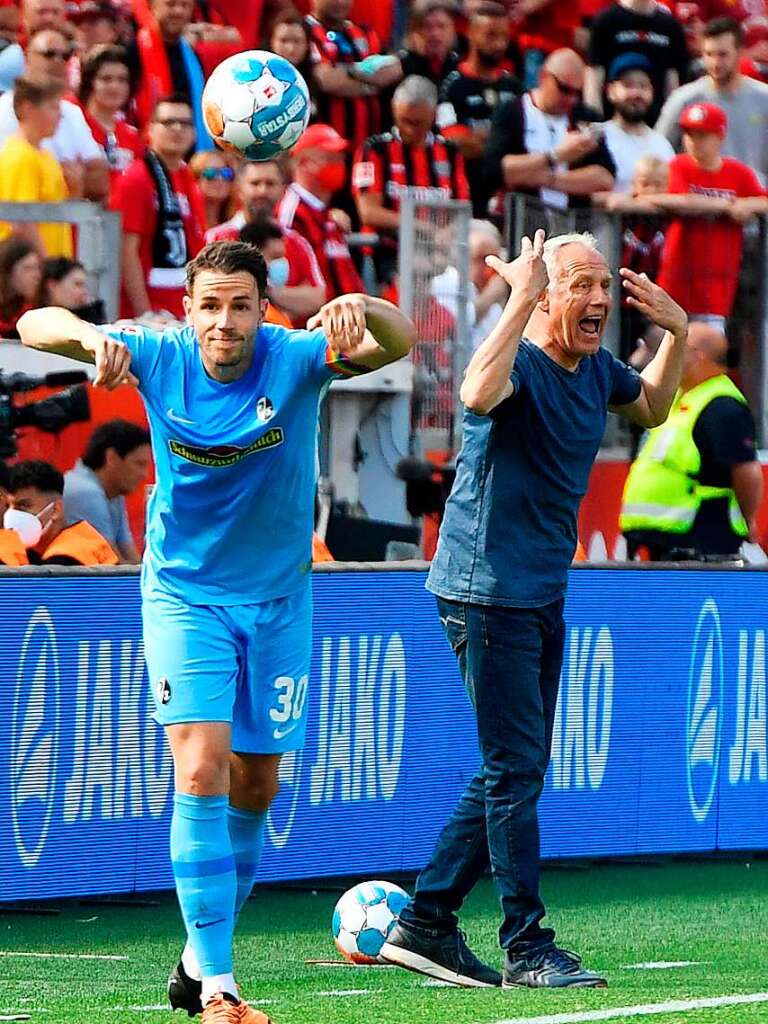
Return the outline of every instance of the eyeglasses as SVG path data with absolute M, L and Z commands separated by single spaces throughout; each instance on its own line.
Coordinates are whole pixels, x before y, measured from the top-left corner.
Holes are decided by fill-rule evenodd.
M 65 61 L 69 59 L 71 55 L 71 50 L 47 49 L 45 50 L 33 50 L 32 52 L 41 56 L 48 60 L 53 60 L 53 59 Z
M 582 87 L 575 87 L 563 82 L 555 75 L 551 72 L 548 72 L 555 83 L 559 91 L 565 96 L 569 96 L 577 99 L 581 97 L 582 93 Z
M 201 171 L 199 176 L 203 179 L 208 181 L 212 181 L 220 178 L 224 181 L 229 182 L 233 181 L 235 176 L 233 169 L 228 167 L 206 167 Z
M 177 118 L 170 118 L 160 119 L 155 119 L 155 123 L 167 128 L 176 127 L 183 129 L 189 129 L 194 128 L 194 123 L 191 119 Z

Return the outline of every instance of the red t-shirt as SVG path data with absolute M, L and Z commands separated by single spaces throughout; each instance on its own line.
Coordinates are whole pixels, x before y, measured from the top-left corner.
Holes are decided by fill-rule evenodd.
M 741 260 L 743 230 L 740 224 L 726 216 L 712 218 L 684 216 L 672 217 L 667 231 L 658 282 L 690 314 L 730 315 L 735 295 Z M 758 197 L 766 194 L 754 171 L 746 165 L 730 157 L 724 157 L 720 169 L 714 172 L 703 170 L 687 153 L 674 157 L 669 166 L 669 192 L 677 194 L 696 194 L 717 197 Z
M 117 120 L 114 132 L 109 132 L 85 108 L 81 108 L 96 143 L 102 148 L 110 170 L 110 196 L 114 195 L 114 191 L 118 180 L 134 160 L 142 156 L 146 147 L 144 140 L 136 128 L 122 120 Z
M 277 219 L 283 228 L 291 228 L 299 233 L 310 245 L 317 259 L 321 273 L 326 283 L 326 299 L 329 300 L 342 294 L 362 292 L 365 288 L 353 261 L 344 235 L 330 215 L 328 207 L 294 183 L 288 187 L 277 208 Z
M 133 162 L 118 181 L 112 206 L 123 214 L 123 233 L 134 233 L 140 236 L 140 259 L 146 282 L 152 311 L 166 310 L 180 318 L 184 316 L 182 299 L 185 292 L 182 268 L 178 284 L 162 285 L 152 281 L 152 264 L 153 240 L 158 221 L 158 198 L 155 184 L 144 161 L 140 159 Z M 198 187 L 187 165 L 183 164 L 178 170 L 169 174 L 180 206 L 185 233 L 188 259 L 193 258 L 204 245 L 204 206 Z M 124 293 L 122 300 L 122 316 L 132 316 L 133 312 Z

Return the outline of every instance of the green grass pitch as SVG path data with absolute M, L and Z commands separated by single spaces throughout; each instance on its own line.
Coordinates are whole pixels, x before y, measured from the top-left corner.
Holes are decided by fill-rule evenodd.
M 555 1024 L 606 1019 L 622 1024 L 639 1021 L 651 1024 L 767 1024 L 768 1001 L 668 1011 L 655 1009 L 653 1004 L 768 993 L 768 860 L 750 863 L 689 861 L 645 866 L 620 864 L 544 872 L 544 895 L 561 944 L 582 954 L 588 965 L 606 972 L 610 988 L 600 991 L 544 992 L 458 989 L 425 985 L 422 977 L 394 968 L 320 967 L 305 964 L 309 958 L 336 957 L 329 931 L 335 892 L 258 889 L 242 914 L 237 940 L 237 972 L 247 998 L 262 1005 L 278 1024 L 487 1024 L 552 1018 Z M 163 1009 L 165 978 L 180 949 L 181 924 L 173 895 L 160 894 L 158 907 L 119 907 L 63 901 L 59 917 L 0 914 L 0 1017 L 19 1013 L 40 1024 L 180 1024 L 189 1018 Z M 498 911 L 491 882 L 484 882 L 471 897 L 462 920 L 473 948 L 490 962 L 501 963 L 497 943 Z M 691 961 L 691 966 L 629 969 L 629 965 Z M 635 1007 L 634 1014 L 595 1015 L 619 1007 Z M 85 959 L 84 954 L 117 959 Z

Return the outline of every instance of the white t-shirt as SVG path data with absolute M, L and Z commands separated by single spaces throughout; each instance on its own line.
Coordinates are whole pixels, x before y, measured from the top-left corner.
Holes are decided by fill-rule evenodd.
M 616 166 L 614 191 L 627 193 L 631 191 L 631 184 L 636 164 L 640 158 L 648 156 L 658 157 L 668 163 L 675 154 L 673 147 L 665 136 L 647 126 L 642 133 L 628 133 L 611 120 L 604 124 L 604 135 L 608 148 Z
M 557 146 L 569 130 L 569 118 L 565 115 L 554 115 L 543 112 L 533 103 L 530 93 L 526 92 L 522 98 L 524 121 L 524 140 L 525 148 L 528 153 L 549 152 Z M 568 207 L 569 197 L 567 193 L 543 187 L 540 191 L 542 201 L 551 206 L 564 209 Z M 562 164 L 559 169 L 566 169 L 568 165 Z
M 58 161 L 104 159 L 104 152 L 94 139 L 80 107 L 70 101 L 61 99 L 61 118 L 55 134 L 42 142 L 42 148 L 52 153 Z M 9 91 L 0 95 L 0 145 L 18 130 L 18 122 L 13 109 L 13 93 Z

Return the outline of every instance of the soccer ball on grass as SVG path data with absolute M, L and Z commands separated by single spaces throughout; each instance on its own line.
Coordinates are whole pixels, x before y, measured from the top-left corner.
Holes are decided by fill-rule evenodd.
M 346 959 L 358 964 L 373 964 L 379 962 L 380 950 L 397 921 L 398 915 L 410 898 L 405 891 L 396 885 L 385 881 L 370 881 L 357 884 L 342 895 L 335 907 L 332 919 L 332 932 L 337 949 Z
M 310 101 L 307 86 L 301 75 L 290 62 L 268 51 L 254 50 L 234 55 L 218 65 L 209 78 L 203 91 L 202 106 L 204 121 L 214 141 L 220 148 L 234 150 L 255 161 L 272 159 L 280 153 L 288 150 L 296 143 L 306 127 L 310 116 Z

